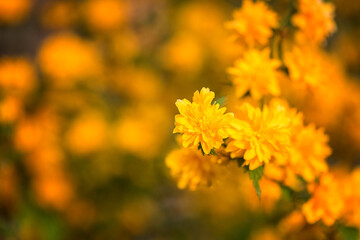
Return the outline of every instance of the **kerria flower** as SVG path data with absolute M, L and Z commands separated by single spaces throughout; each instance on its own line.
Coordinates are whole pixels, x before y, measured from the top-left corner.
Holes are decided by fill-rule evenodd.
M 250 47 L 263 46 L 267 44 L 272 34 L 272 28 L 276 28 L 278 25 L 278 18 L 275 12 L 269 9 L 266 3 L 259 1 L 255 3 L 249 0 L 244 0 L 241 8 L 235 11 L 233 15 L 234 20 L 230 21 L 225 24 L 226 28 L 233 31 L 232 39 L 237 42 L 246 47 Z
M 176 105 L 178 107 L 180 114 L 175 115 L 175 127 L 173 133 L 182 133 L 183 147 L 191 147 L 198 148 L 199 144 L 201 144 L 202 149 L 205 154 L 209 154 L 213 148 L 218 149 L 222 144 L 224 139 L 228 137 L 226 130 L 229 127 L 230 121 L 233 117 L 233 113 L 226 113 L 225 115 L 226 108 L 220 108 L 220 105 L 216 103 L 212 104 L 215 94 L 207 88 L 202 88 L 200 92 L 196 91 L 193 97 L 193 102 L 188 101 L 187 99 L 177 100 Z
M 301 176 L 308 182 L 312 182 L 319 176 L 324 173 L 328 172 L 328 166 L 326 162 L 326 158 L 331 154 L 331 149 L 328 145 L 329 137 L 324 133 L 324 129 L 316 129 L 314 124 L 311 124 L 302 128 L 295 136 L 292 141 L 293 146 L 290 152 L 290 166 L 296 174 Z
M 285 159 L 287 156 L 290 144 L 290 137 L 291 133 L 290 124 L 290 120 L 284 112 L 265 105 L 263 110 L 254 107 L 247 103 L 244 103 L 239 109 L 239 115 L 236 115 L 232 122 L 231 127 L 228 131 L 230 139 L 226 149 L 230 154 L 231 158 L 244 158 L 244 165 L 249 165 L 249 169 L 252 170 L 266 163 L 268 163 L 273 159 Z
M 299 87 L 305 89 L 312 90 L 317 89 L 324 86 L 328 78 L 325 55 L 315 48 L 309 47 L 300 47 L 296 46 L 290 51 L 286 52 L 284 60 L 285 64 L 289 70 L 289 74 L 291 81 Z
M 257 50 L 250 50 L 246 52 L 242 58 L 236 61 L 234 67 L 228 68 L 228 73 L 233 77 L 232 80 L 235 86 L 236 96 L 241 97 L 248 91 L 250 91 L 251 95 L 254 99 L 260 99 L 263 95 L 268 95 L 278 96 L 280 93 L 280 89 L 277 77 L 278 73 L 277 69 L 281 66 L 281 62 L 278 60 L 270 58 L 270 51 L 267 47 L 266 49 L 261 51 Z
M 324 42 L 325 38 L 336 31 L 336 25 L 334 19 L 334 12 L 335 8 L 332 3 L 325 3 L 321 0 L 299 0 L 298 13 L 293 16 L 292 23 L 300 29 L 297 35 L 297 40 L 302 41 L 310 41 L 315 43 L 319 43 Z
M 328 174 L 324 174 L 320 179 L 320 183 L 316 187 L 311 186 L 312 197 L 309 201 L 304 204 L 302 208 L 302 211 L 305 216 L 306 220 L 311 224 L 321 220 L 328 226 L 332 225 L 341 215 L 343 211 L 344 206 L 344 202 L 340 193 L 340 185 L 332 175 Z
M 174 177 L 178 178 L 178 188 L 183 189 L 189 187 L 190 190 L 195 190 L 199 185 L 204 186 L 208 186 L 212 184 L 217 175 L 217 170 L 216 172 L 217 165 L 212 159 L 213 156 L 207 155 L 203 155 L 201 152 L 194 149 L 182 148 L 183 149 L 174 150 L 167 156 L 166 161 L 166 165 L 171 169 L 171 173 Z

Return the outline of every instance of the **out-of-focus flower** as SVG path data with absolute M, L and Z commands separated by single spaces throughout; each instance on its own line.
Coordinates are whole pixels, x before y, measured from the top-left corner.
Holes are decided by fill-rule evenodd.
M 276 13 L 269 9 L 266 3 L 259 1 L 254 3 L 249 0 L 244 0 L 242 7 L 238 10 L 234 11 L 233 18 L 235 19 L 226 23 L 226 28 L 233 31 L 232 39 L 238 42 L 243 45 L 250 47 L 263 46 L 267 44 L 272 34 L 272 28 L 276 28 L 278 25 L 278 19 Z
M 360 206 L 360 191 L 358 185 L 359 187 L 360 181 L 360 169 L 358 166 L 351 174 L 350 176 L 342 176 L 343 183 L 342 186 L 342 190 L 344 193 L 345 204 L 344 217 L 346 224 L 351 226 L 360 227 L 360 208 L 357 206 Z
M 196 2 L 192 1 L 187 3 L 178 11 L 177 22 L 177 28 L 183 30 L 190 31 L 189 35 L 195 35 L 208 43 L 212 43 L 212 41 L 209 42 L 209 38 L 213 39 L 220 34 L 224 34 L 223 23 L 226 17 L 222 10 L 222 6 L 214 2 Z M 206 21 L 203 20 L 206 19 Z
M 36 177 L 33 183 L 33 187 L 35 191 L 37 200 L 41 205 L 55 208 L 63 211 L 73 196 L 73 189 L 71 183 L 67 177 L 60 170 L 56 173 L 48 174 Z
M 304 226 L 306 222 L 305 221 L 304 216 L 300 210 L 295 210 L 287 216 L 280 221 L 277 227 L 277 228 L 282 235 L 284 235 L 290 233 L 295 233 L 301 230 L 303 226 Z
M 9 0 L 2 0 L 4 1 L 0 1 L 0 23 L 2 22 L 10 24 L 16 24 L 20 22 L 28 13 L 32 4 L 32 0 L 13 0 L 7 1 Z
M 54 29 L 65 28 L 72 26 L 74 24 L 78 17 L 78 12 L 77 5 L 70 1 L 57 1 L 55 2 L 50 2 L 48 6 L 47 4 L 44 9 L 43 13 L 41 17 L 42 25 L 48 28 Z
M 55 114 L 45 110 L 31 117 L 24 118 L 20 120 L 16 126 L 14 134 L 14 143 L 16 148 L 21 152 L 28 153 L 40 148 L 45 144 L 58 144 L 59 130 L 59 124 L 57 118 Z
M 327 81 L 331 81 L 327 77 L 323 53 L 318 49 L 310 47 L 302 47 L 294 46 L 292 50 L 286 52 L 284 61 L 289 71 L 290 78 L 297 87 L 313 90 L 323 86 Z
M 278 164 L 270 163 L 266 165 L 264 169 L 264 176 L 265 176 L 270 179 L 280 182 L 282 182 L 285 178 L 285 171 L 282 167 L 277 165 Z
M 318 220 L 322 220 L 325 224 L 329 226 L 333 224 L 340 217 L 344 207 L 344 202 L 340 193 L 339 183 L 335 180 L 331 174 L 325 174 L 320 178 L 320 182 L 313 190 L 311 199 L 302 206 L 302 211 L 307 221 L 312 224 L 318 221 Z
M 319 176 L 324 173 L 328 172 L 328 167 L 326 162 L 326 158 L 331 154 L 331 149 L 327 144 L 329 140 L 328 136 L 324 134 L 324 129 L 316 129 L 314 124 L 310 124 L 304 128 L 296 134 L 293 140 L 293 147 L 290 152 L 290 164 L 295 172 L 299 175 L 303 177 L 307 182 L 312 182 Z
M 111 84 L 116 91 L 123 95 L 128 97 L 134 101 L 148 101 L 157 99 L 162 95 L 163 89 L 163 85 L 161 80 L 158 74 L 151 69 L 143 68 L 137 68 L 121 69 L 117 71 L 115 70 L 113 71 L 113 75 L 111 75 Z
M 265 163 L 269 163 L 273 158 L 283 159 L 288 153 L 290 145 L 290 135 L 291 137 L 290 121 L 289 117 L 282 110 L 271 108 L 265 105 L 261 112 L 260 108 L 256 108 L 247 103 L 244 103 L 235 114 L 236 118 L 231 123 L 232 128 L 228 130 L 230 141 L 227 146 L 226 151 L 230 152 L 232 158 L 239 158 L 243 157 L 245 161 L 243 165 L 249 165 L 249 169 L 253 170 Z
M 50 175 L 58 173 L 63 167 L 63 162 L 64 158 L 62 150 L 59 146 L 52 143 L 43 143 L 42 146 L 36 149 L 32 152 L 27 155 L 25 160 L 26 166 L 31 175 L 35 176 L 46 175 Z
M 238 97 L 242 97 L 247 91 L 250 91 L 252 98 L 259 99 L 265 95 L 269 94 L 274 96 L 278 96 L 280 94 L 280 90 L 277 77 L 278 73 L 277 70 L 281 65 L 280 61 L 275 59 L 270 59 L 270 51 L 267 47 L 267 49 L 261 51 L 257 50 L 250 50 L 246 52 L 242 58 L 236 61 L 234 67 L 229 68 L 227 72 L 232 75 L 236 93 Z
M 266 229 L 258 229 L 251 235 L 250 240 L 280 240 L 283 238 L 281 238 L 276 230 L 277 229 L 268 228 L 264 228 Z
M 86 20 L 90 27 L 92 29 L 96 31 L 102 31 L 117 30 L 123 24 L 127 17 L 126 15 L 127 7 L 124 2 L 125 1 L 119 0 L 88 0 L 84 6 L 84 13 Z
M 298 31 L 297 37 L 301 42 L 310 41 L 316 43 L 320 43 L 324 41 L 326 37 L 336 31 L 336 25 L 334 21 L 334 12 L 335 8 L 332 3 L 325 3 L 321 0 L 299 0 L 298 13 L 295 14 L 292 19 L 292 23 L 299 28 L 299 33 Z
M 318 89 L 312 94 L 305 96 L 303 101 L 307 104 L 304 107 L 303 111 L 307 121 L 310 122 L 314 122 L 316 125 L 324 127 L 328 130 L 332 129 L 337 128 L 339 122 L 341 121 L 347 97 L 347 90 L 346 81 L 344 76 L 339 76 L 339 72 L 336 71 L 337 67 L 335 63 L 323 66 L 327 71 L 329 81 L 323 87 Z
M 261 191 L 261 200 L 260 202 L 256 192 L 253 186 L 253 182 L 249 178 L 248 174 L 243 174 L 245 175 L 240 176 L 239 183 L 239 191 L 241 191 L 241 197 L 244 201 L 243 204 L 246 208 L 250 208 L 250 210 L 255 211 L 262 210 L 268 213 L 272 211 L 276 205 L 276 204 L 280 199 L 282 194 L 281 192 L 281 188 L 278 183 L 263 176 L 259 182 Z
M 165 108 L 158 104 L 154 104 L 144 105 L 123 111 L 122 116 L 115 124 L 114 129 L 114 141 L 116 146 L 121 149 L 129 152 L 143 159 L 151 159 L 160 151 L 168 132 L 171 128 L 169 123 L 170 119 Z
M 202 155 L 202 153 L 195 149 L 181 148 L 183 149 L 173 150 L 166 158 L 166 165 L 171 169 L 171 173 L 174 177 L 178 178 L 178 188 L 183 189 L 189 187 L 190 190 L 195 190 L 199 185 L 204 186 L 208 186 L 212 184 L 215 180 L 217 176 L 216 169 L 219 166 L 211 160 L 211 156 Z
M 22 105 L 18 98 L 12 97 L 8 97 L 0 101 L 0 122 L 4 123 L 10 123 L 15 121 L 21 116 L 22 112 Z
M 1 90 L 5 92 L 6 95 L 10 94 L 17 96 L 22 96 L 27 94 L 36 87 L 36 80 L 35 71 L 33 66 L 27 59 L 23 58 L 2 58 L 0 61 L 0 84 Z
M 204 63 L 204 50 L 201 42 L 196 38 L 189 33 L 185 33 L 179 34 L 170 40 L 163 48 L 160 57 L 162 62 L 165 67 L 176 72 L 196 73 L 200 71 Z
M 220 147 L 224 139 L 228 137 L 226 130 L 230 125 L 230 122 L 233 117 L 233 113 L 228 113 L 224 114 L 227 108 L 220 108 L 220 105 L 216 103 L 212 104 L 215 94 L 207 88 L 202 88 L 200 92 L 196 91 L 193 97 L 193 102 L 188 101 L 187 99 L 177 100 L 176 105 L 178 107 L 180 114 L 175 115 L 175 127 L 173 133 L 182 133 L 183 145 L 185 147 L 191 147 L 198 148 L 200 142 L 204 154 L 209 154 L 212 149 L 216 149 Z
M 66 141 L 68 146 L 71 151 L 77 154 L 86 154 L 91 153 L 100 149 L 105 145 L 106 136 L 107 132 L 106 126 L 106 122 L 103 118 L 100 113 L 85 113 L 76 119 L 72 124 L 66 135 Z
M 53 83 L 57 86 L 71 86 L 75 80 L 83 79 L 87 77 L 92 77 L 98 74 L 101 67 L 99 55 L 96 48 L 90 43 L 72 34 L 58 34 L 60 35 L 55 35 L 48 38 L 44 41 L 39 51 L 38 56 L 40 66 L 43 72 L 54 80 Z

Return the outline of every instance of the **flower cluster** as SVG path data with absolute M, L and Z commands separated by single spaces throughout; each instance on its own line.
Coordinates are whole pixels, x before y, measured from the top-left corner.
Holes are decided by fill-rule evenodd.
M 178 186 L 184 189 L 187 185 L 192 190 L 201 185 L 207 185 L 216 182 L 218 165 L 229 165 L 234 161 L 248 173 L 258 196 L 261 197 L 261 185 L 274 185 L 278 187 L 264 187 L 263 192 L 264 196 L 269 196 L 269 191 L 278 191 L 279 185 L 292 191 L 294 195 L 307 193 L 309 197 L 302 201 L 297 211 L 308 223 L 313 224 L 321 220 L 328 226 L 333 225 L 335 221 L 346 219 L 345 223 L 359 226 L 358 209 L 352 205 L 358 204 L 358 193 L 333 176 L 331 169 L 326 160 L 333 153 L 329 145 L 329 137 L 325 129 L 308 120 L 307 115 L 290 106 L 289 102 L 303 108 L 292 94 L 300 98 L 300 94 L 288 90 L 293 89 L 304 94 L 319 94 L 328 89 L 333 77 L 341 78 L 341 81 L 336 80 L 337 86 L 344 86 L 342 75 L 334 70 L 329 71 L 332 62 L 329 55 L 319 46 L 336 28 L 333 18 L 334 6 L 330 3 L 324 3 L 320 0 L 313 1 L 299 0 L 296 11 L 290 10 L 290 14 L 279 24 L 277 15 L 263 2 L 243 1 L 242 7 L 234 12 L 234 20 L 226 23 L 226 27 L 232 31 L 232 38 L 241 48 L 240 56 L 227 71 L 231 76 L 233 92 L 228 95 L 236 101 L 230 101 L 228 106 L 235 114 L 225 114 L 225 109 L 213 102 L 214 94 L 207 88 L 195 92 L 192 103 L 185 99 L 176 101 L 180 114 L 175 116 L 175 126 L 174 133 L 182 133 L 183 149 L 176 150 L 168 155 L 166 162 L 174 177 L 179 177 Z M 359 174 L 355 171 L 349 182 L 357 183 Z

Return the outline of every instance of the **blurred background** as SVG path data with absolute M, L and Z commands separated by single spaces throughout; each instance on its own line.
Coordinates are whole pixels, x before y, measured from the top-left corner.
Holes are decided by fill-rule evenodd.
M 270 190 L 263 193 L 261 203 L 257 198 L 250 181 L 241 169 L 224 169 L 227 173 L 217 186 L 196 191 L 179 190 L 164 162 L 166 154 L 178 144 L 172 133 L 174 116 L 178 112 L 174 104 L 177 98 L 191 98 L 193 92 L 205 86 L 215 91 L 218 97 L 231 94 L 231 85 L 226 70 L 238 56 L 240 49 L 228 40 L 229 34 L 224 28 L 224 22 L 231 19 L 232 11 L 242 5 L 240 0 L 0 0 L 0 239 L 43 239 L 47 240 L 78 239 L 278 239 L 279 231 L 289 239 L 323 239 L 323 226 L 301 226 L 301 236 L 297 227 L 303 221 L 297 212 L 290 214 L 295 205 L 279 186 L 270 182 L 262 182 L 262 187 Z M 360 1 L 335 1 L 338 30 L 324 46 L 329 56 L 333 61 L 330 68 L 336 68 L 341 87 L 330 83 L 328 89 L 317 95 L 300 94 L 293 98 L 285 92 L 285 97 L 305 113 L 305 119 L 327 129 L 334 153 L 329 162 L 350 169 L 360 162 L 360 89 L 358 79 L 360 75 Z M 268 3 L 282 16 L 289 4 L 289 0 L 275 0 Z

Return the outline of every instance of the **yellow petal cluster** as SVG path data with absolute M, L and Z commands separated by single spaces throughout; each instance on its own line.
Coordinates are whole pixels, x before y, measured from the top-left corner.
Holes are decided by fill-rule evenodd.
M 277 158 L 274 165 L 268 165 L 265 169 L 265 174 L 271 178 L 282 182 L 286 185 L 296 190 L 300 182 L 296 178 L 296 176 L 300 176 L 307 182 L 313 182 L 320 176 L 328 171 L 328 166 L 325 159 L 331 154 L 331 149 L 328 145 L 329 138 L 324 132 L 324 128 L 317 129 L 314 124 L 304 125 L 302 113 L 298 113 L 295 109 L 290 108 L 285 101 L 278 99 L 273 99 L 270 104 L 270 107 L 278 111 L 282 111 L 287 117 L 290 123 L 290 138 L 291 140 L 288 155 L 284 158 Z
M 216 177 L 216 169 L 217 165 L 211 160 L 212 156 L 208 156 L 204 155 L 199 151 L 194 149 L 184 148 L 174 150 L 167 156 L 166 161 L 166 165 L 171 169 L 171 173 L 173 176 L 178 178 L 178 188 L 183 189 L 189 187 L 190 190 L 195 190 L 199 185 L 206 186 L 211 185 Z
M 316 129 L 315 124 L 310 124 L 310 125 L 303 127 L 299 132 L 295 134 L 293 141 L 293 147 L 290 154 L 290 165 L 297 175 L 302 176 L 304 180 L 308 182 L 312 182 L 318 177 L 322 174 L 328 172 L 328 166 L 326 162 L 326 158 L 331 154 L 331 149 L 327 144 L 329 140 L 328 136 L 324 132 L 324 128 Z
M 298 13 L 294 15 L 292 19 L 292 23 L 300 30 L 297 37 L 299 41 L 310 41 L 316 43 L 320 43 L 324 41 L 327 36 L 336 31 L 336 25 L 334 21 L 334 12 L 335 8 L 332 3 L 325 3 L 321 0 L 299 0 Z
M 298 87 L 305 89 L 313 90 L 323 86 L 327 82 L 326 65 L 323 55 L 321 53 L 318 49 L 310 47 L 299 46 L 295 46 L 291 51 L 286 52 L 284 61 L 289 71 L 289 75 L 292 82 Z
M 252 47 L 263 46 L 267 44 L 272 34 L 272 28 L 276 28 L 278 25 L 278 19 L 276 13 L 269 8 L 265 2 L 259 1 L 255 3 L 250 0 L 244 0 L 241 8 L 235 11 L 233 15 L 233 20 L 226 23 L 225 27 L 233 32 L 232 39 L 237 42 L 246 47 Z
M 200 92 L 196 91 L 193 97 L 193 102 L 188 101 L 187 99 L 177 100 L 176 105 L 180 113 L 175 116 L 175 127 L 173 133 L 182 133 L 183 145 L 185 147 L 198 147 L 200 143 L 205 154 L 209 154 L 213 148 L 219 148 L 223 142 L 223 139 L 228 137 L 226 130 L 230 126 L 230 122 L 233 117 L 233 113 L 226 113 L 225 115 L 226 108 L 220 108 L 220 105 L 216 103 L 212 104 L 215 94 L 207 88 L 202 88 Z
M 302 211 L 307 221 L 312 224 L 320 220 L 322 220 L 326 225 L 330 226 L 340 217 L 344 207 L 344 203 L 340 193 L 340 185 L 336 181 L 332 175 L 328 174 L 324 174 L 321 178 L 319 184 L 313 189 L 312 198 L 302 206 Z
M 280 94 L 280 90 L 278 81 L 277 77 L 278 74 L 277 69 L 281 66 L 281 62 L 279 60 L 270 58 L 270 49 L 267 48 L 262 51 L 253 49 L 246 52 L 242 58 L 236 61 L 234 67 L 229 68 L 228 71 L 233 78 L 232 80 L 234 84 L 237 97 L 242 97 L 248 91 L 250 91 L 251 95 L 254 99 L 259 99 L 265 95 L 270 95 L 277 96 Z
M 226 151 L 230 152 L 232 158 L 236 158 L 243 157 L 245 161 L 243 165 L 249 165 L 249 169 L 252 170 L 266 163 L 275 158 L 283 159 L 287 155 L 290 144 L 290 137 L 291 133 L 290 128 L 290 120 L 286 114 L 282 110 L 264 105 L 263 110 L 254 107 L 247 103 L 245 103 L 239 108 L 240 112 L 232 122 L 231 127 L 228 131 L 230 139 L 231 139 L 227 146 Z

